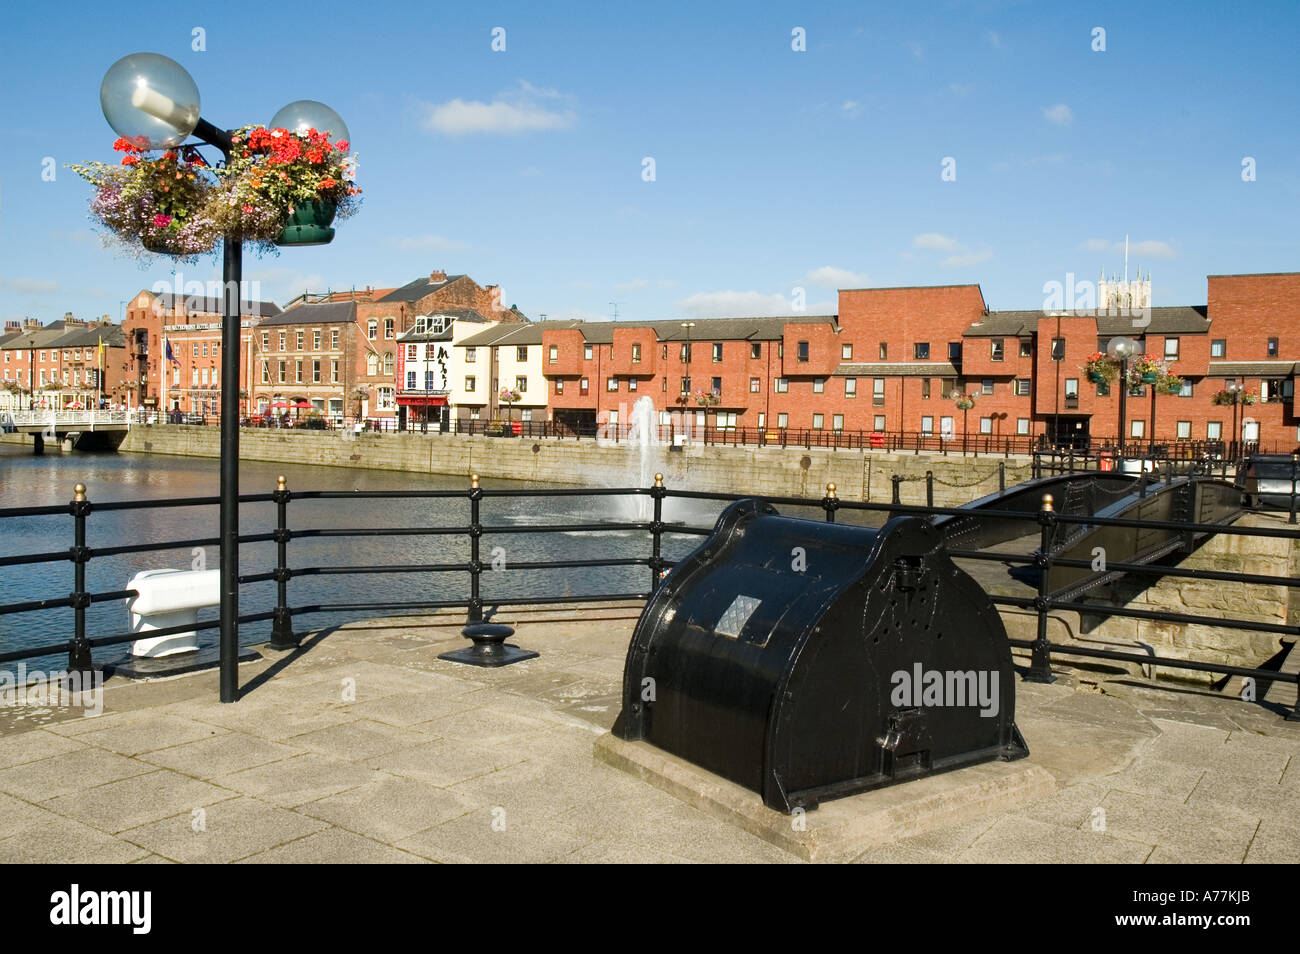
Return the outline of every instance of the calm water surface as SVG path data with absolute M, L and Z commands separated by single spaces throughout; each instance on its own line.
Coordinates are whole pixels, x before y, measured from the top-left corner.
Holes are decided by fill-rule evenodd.
M 217 460 L 136 454 L 77 454 L 34 456 L 30 447 L 0 444 L 0 508 L 67 504 L 80 481 L 92 502 L 215 496 L 219 489 Z M 217 506 L 92 513 L 87 520 L 87 544 L 92 548 L 135 542 L 158 542 L 156 550 L 92 559 L 87 568 L 88 590 L 94 592 L 122 589 L 137 571 L 156 568 L 190 568 L 195 555 L 168 543 L 219 534 Z M 289 527 L 356 528 L 462 526 L 469 522 L 468 500 L 359 499 L 290 502 Z M 407 572 L 387 574 L 304 576 L 289 582 L 289 604 L 460 599 L 469 597 L 468 573 Z M 468 540 L 455 536 L 298 539 L 288 544 L 290 568 L 373 564 L 402 565 L 465 561 L 469 555 Z M 466 489 L 464 478 L 276 463 L 244 462 L 240 469 L 241 493 L 271 492 L 281 472 L 292 490 L 357 490 Z M 507 566 L 513 561 L 615 558 L 650 555 L 649 535 L 642 531 L 579 531 L 559 534 L 490 534 L 484 536 L 481 557 L 488 563 L 494 547 L 502 547 Z M 650 580 L 648 567 L 491 572 L 483 576 L 483 597 L 556 596 L 646 591 Z M 482 523 L 509 526 L 636 520 L 636 502 L 625 498 L 575 497 L 483 500 Z M 72 546 L 72 516 L 0 519 L 0 556 L 55 551 Z M 67 594 L 74 588 L 71 562 L 0 568 L 0 605 Z M 72 609 L 58 609 L 0 616 L 0 651 L 58 643 L 73 635 Z M 87 611 L 87 633 L 91 638 L 127 632 L 129 623 L 123 600 L 92 605 Z M 666 519 L 710 527 L 722 503 L 667 501 Z M 275 582 L 248 584 L 241 588 L 241 613 L 267 612 L 275 606 Z M 275 567 L 275 543 L 241 546 L 240 574 L 263 572 Z M 274 529 L 274 504 L 244 504 L 240 517 L 241 535 Z M 667 559 L 681 558 L 701 541 L 696 535 L 668 534 L 663 543 Z M 381 612 L 295 616 L 296 628 L 313 628 Z M 241 626 L 241 643 L 252 644 L 269 638 L 269 621 Z M 96 649 L 97 662 L 123 656 L 127 646 Z M 483 481 L 486 489 L 547 486 L 504 481 Z M 66 654 L 26 663 L 29 668 L 63 665 Z M 606 474 L 592 485 L 628 485 L 629 479 Z M 207 568 L 219 567 L 218 548 L 206 547 Z M 216 642 L 216 630 L 199 633 L 203 644 Z M 200 613 L 203 619 L 215 618 L 215 611 Z

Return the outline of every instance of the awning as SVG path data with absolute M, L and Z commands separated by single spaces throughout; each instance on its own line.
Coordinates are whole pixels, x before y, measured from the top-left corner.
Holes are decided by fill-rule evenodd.
M 417 406 L 446 406 L 448 402 L 447 396 L 428 396 L 398 395 L 396 400 L 398 405 Z

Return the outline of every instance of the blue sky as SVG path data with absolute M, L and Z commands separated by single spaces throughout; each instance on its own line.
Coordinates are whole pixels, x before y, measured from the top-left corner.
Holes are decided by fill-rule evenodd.
M 70 4 L 9 9 L 0 45 L 0 317 L 119 314 L 123 298 L 174 276 L 168 260 L 154 257 L 147 269 L 101 245 L 85 215 L 89 189 L 64 163 L 114 157 L 97 99 L 101 75 L 119 56 L 145 49 L 177 58 L 198 81 L 205 118 L 225 126 L 264 121 L 291 99 L 317 98 L 338 109 L 350 126 L 366 203 L 328 247 L 285 249 L 278 258 L 246 258 L 245 275 L 277 302 L 307 289 L 400 284 L 439 267 L 497 285 L 530 316 L 609 318 L 650 319 L 689 315 L 789 313 L 794 288 L 802 288 L 809 313 L 834 312 L 835 287 L 979 282 L 991 308 L 1039 308 L 1045 283 L 1123 269 L 1123 236 L 1131 236 L 1130 263 L 1152 273 L 1155 305 L 1203 303 L 1206 274 L 1300 270 L 1300 93 L 1293 56 L 1300 4 L 1260 3 L 1234 11 L 1213 3 L 575 4 L 314 3 L 309 23 L 296 7 L 231 2 L 203 6 Z M 184 269 L 184 279 L 217 278 L 219 261 Z M 956 181 L 940 180 L 944 157 L 955 159 Z M 494 27 L 505 28 L 506 51 L 491 50 Z M 58 163 L 54 183 L 40 177 L 46 156 Z M 205 29 L 206 52 L 191 50 L 195 27 Z M 1242 181 L 1243 158 L 1255 159 L 1256 180 Z M 1092 50 L 1094 27 L 1105 28 L 1105 52 Z M 806 31 L 806 51 L 791 49 L 796 26 Z M 644 158 L 654 158 L 654 181 L 643 179 Z

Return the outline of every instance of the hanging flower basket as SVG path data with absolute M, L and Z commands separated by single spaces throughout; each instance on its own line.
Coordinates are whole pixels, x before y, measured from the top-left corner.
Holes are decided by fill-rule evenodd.
M 1108 384 L 1116 380 L 1119 374 L 1119 368 L 1116 362 L 1103 352 L 1097 352 L 1090 356 L 1084 365 L 1084 369 L 1089 380 L 1095 384 Z
M 299 204 L 294 208 L 282 232 L 275 241 L 279 246 L 303 246 L 329 244 L 336 232 L 330 225 L 334 221 L 337 211 L 337 204 L 331 200 L 322 200 Z
M 1165 362 L 1149 354 L 1142 354 L 1131 361 L 1129 369 L 1129 384 L 1132 386 L 1156 384 L 1162 377 L 1170 375 Z

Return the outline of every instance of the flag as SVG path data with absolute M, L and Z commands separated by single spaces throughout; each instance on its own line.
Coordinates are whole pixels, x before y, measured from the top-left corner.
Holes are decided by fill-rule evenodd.
M 167 360 L 179 366 L 180 364 L 179 360 L 174 355 L 171 343 L 168 339 L 164 339 L 165 349 L 165 355 Z

